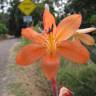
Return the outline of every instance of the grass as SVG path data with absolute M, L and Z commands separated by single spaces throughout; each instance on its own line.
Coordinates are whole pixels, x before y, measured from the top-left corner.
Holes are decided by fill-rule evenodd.
M 85 96 L 86 93 L 86 96 L 96 96 L 96 89 L 95 91 L 96 87 L 96 75 L 95 77 L 96 73 L 96 65 L 94 64 L 87 64 L 83 65 L 73 64 L 67 61 L 67 62 L 63 60 L 63 62 L 60 70 L 58 74 L 58 78 L 57 81 L 58 79 L 58 84 L 61 88 L 61 86 L 65 86 L 72 90 L 74 94 L 74 96 Z

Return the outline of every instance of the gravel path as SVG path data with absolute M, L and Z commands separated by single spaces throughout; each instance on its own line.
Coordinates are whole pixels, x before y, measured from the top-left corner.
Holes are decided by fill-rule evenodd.
M 7 39 L 9 40 L 0 41 L 0 96 L 6 96 L 4 95 L 5 93 L 6 85 L 7 81 L 6 72 L 7 67 L 6 67 L 8 63 L 8 61 L 9 51 L 12 46 L 13 45 L 15 45 L 13 44 L 17 42 L 17 39 Z

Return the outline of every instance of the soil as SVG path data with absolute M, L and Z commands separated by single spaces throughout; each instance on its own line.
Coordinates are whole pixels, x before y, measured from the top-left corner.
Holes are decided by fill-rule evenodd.
M 8 59 L 9 55 L 9 51 L 10 49 L 14 44 L 15 43 L 17 42 L 17 39 L 8 39 L 6 40 L 0 41 L 0 96 L 7 96 L 5 95 L 6 93 L 6 87 L 7 81 L 7 77 L 6 72 L 7 74 L 6 70 L 7 70 Z

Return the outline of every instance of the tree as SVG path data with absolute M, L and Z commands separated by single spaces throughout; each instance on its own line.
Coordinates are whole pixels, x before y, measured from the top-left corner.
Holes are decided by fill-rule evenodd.
M 90 22 L 90 18 L 91 19 L 93 15 L 96 15 L 96 0 L 82 0 L 84 1 L 80 0 L 69 0 L 67 4 L 66 3 L 66 7 L 65 10 L 66 14 L 72 13 L 70 14 L 74 13 L 78 13 L 82 14 L 83 18 L 83 25 L 89 26 L 88 25 L 90 26 L 95 24 L 92 22 Z
M 19 37 L 20 35 L 20 33 L 21 29 L 20 31 L 22 24 L 22 15 L 17 6 L 18 6 L 19 2 L 20 4 L 19 0 L 13 0 L 10 2 L 11 8 L 10 7 L 8 11 L 9 15 L 9 25 L 8 23 L 9 27 L 10 32 L 9 30 L 10 34 L 15 34 L 16 37 Z

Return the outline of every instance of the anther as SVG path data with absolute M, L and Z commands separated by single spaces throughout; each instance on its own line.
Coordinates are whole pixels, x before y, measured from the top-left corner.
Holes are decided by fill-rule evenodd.
M 49 28 L 48 34 L 51 32 L 53 32 L 53 23 L 51 28 Z

